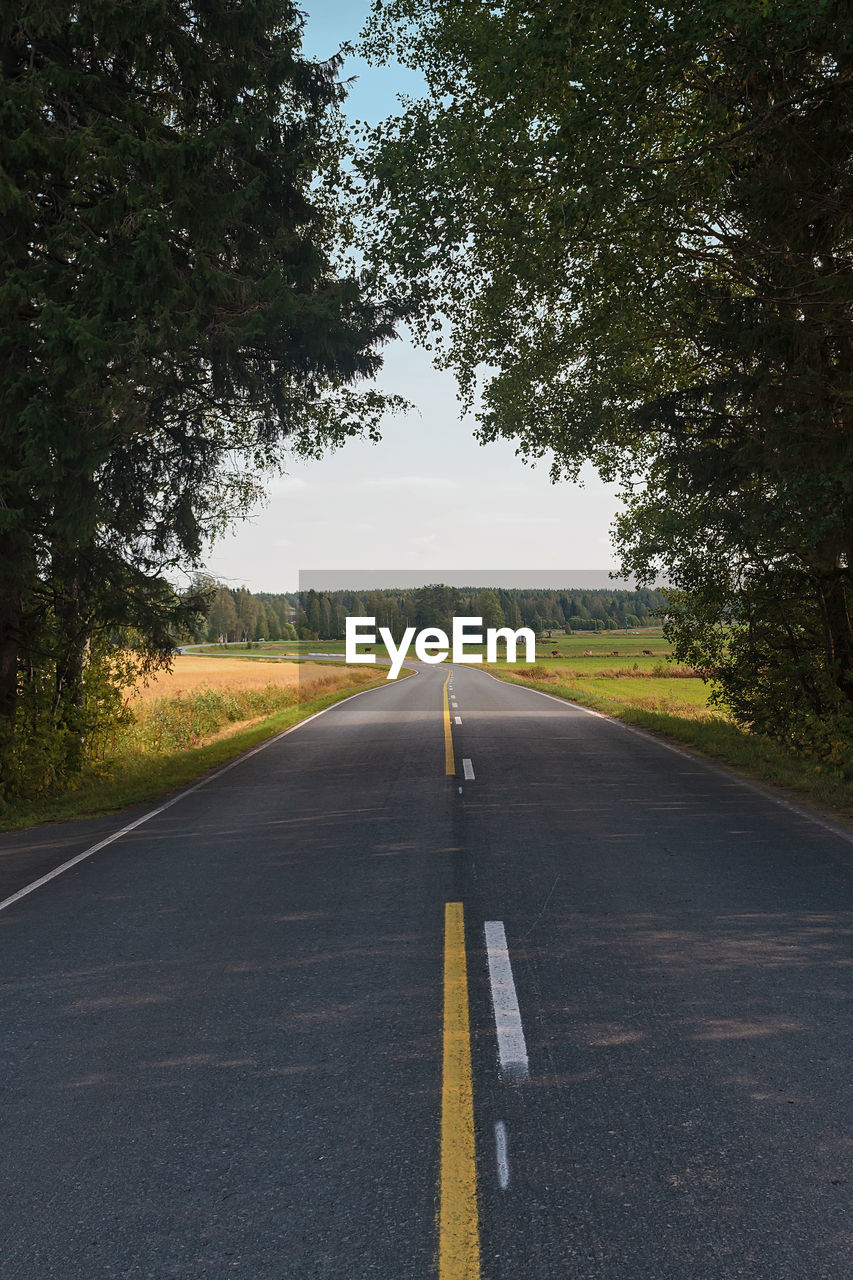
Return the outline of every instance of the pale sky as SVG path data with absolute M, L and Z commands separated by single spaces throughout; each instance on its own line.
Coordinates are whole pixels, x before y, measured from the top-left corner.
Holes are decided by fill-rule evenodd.
M 603 484 L 592 470 L 584 473 L 584 487 L 550 484 L 547 461 L 533 468 L 522 463 L 508 441 L 480 447 L 473 437 L 474 421 L 461 416 L 453 376 L 434 370 L 427 353 L 414 347 L 405 335 L 385 348 L 385 366 L 377 381 L 384 389 L 402 394 L 417 407 L 406 417 L 387 420 L 380 445 L 355 440 L 318 462 L 291 462 L 287 476 L 269 481 L 267 505 L 215 545 L 206 559 L 207 570 L 230 585 L 275 592 L 296 589 L 300 570 L 426 569 L 436 565 L 526 570 L 609 569 L 615 565 L 609 529 L 618 506 L 613 486 Z M 397 111 L 397 93 L 419 94 L 420 77 L 400 67 L 375 69 L 352 57 L 345 64 L 343 77 L 357 76 L 345 106 L 350 118 L 375 122 Z M 312 56 L 332 57 L 342 42 L 356 39 L 369 8 L 369 0 L 311 0 L 303 48 Z

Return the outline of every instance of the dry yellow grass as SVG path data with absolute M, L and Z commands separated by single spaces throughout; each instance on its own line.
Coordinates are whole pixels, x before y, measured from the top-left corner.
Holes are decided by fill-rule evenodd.
M 306 683 L 335 674 L 335 666 L 331 664 L 275 662 L 236 658 L 205 657 L 190 655 L 177 655 L 170 672 L 159 672 L 152 676 L 147 685 L 141 684 L 132 692 L 133 703 L 137 705 L 194 692 L 202 688 L 223 689 L 247 689 L 264 688 L 269 685 L 294 686 L 299 683 Z

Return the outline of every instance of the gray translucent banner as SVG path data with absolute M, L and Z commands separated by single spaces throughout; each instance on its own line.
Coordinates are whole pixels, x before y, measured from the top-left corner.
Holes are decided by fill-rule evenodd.
M 597 589 L 636 590 L 636 583 L 631 579 L 611 577 L 608 569 L 522 570 L 492 569 L 409 569 L 360 570 L 310 569 L 299 570 L 299 591 L 334 591 L 339 590 L 350 591 L 408 589 L 438 584 L 460 588 L 492 588 L 545 590 L 593 590 Z

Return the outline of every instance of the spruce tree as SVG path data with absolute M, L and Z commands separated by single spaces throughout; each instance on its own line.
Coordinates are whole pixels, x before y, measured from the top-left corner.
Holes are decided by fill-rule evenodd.
M 375 433 L 382 397 L 354 386 L 374 373 L 398 309 L 375 298 L 368 279 L 334 269 L 329 202 L 314 198 L 317 175 L 334 171 L 330 119 L 342 94 L 336 62 L 314 63 L 299 53 L 303 17 L 290 0 L 256 0 L 250 5 L 143 0 L 130 4 L 9 1 L 0 14 L 0 436 L 0 718 L 13 722 L 23 669 L 49 671 L 53 728 L 74 719 L 88 655 L 119 630 L 151 660 L 168 655 L 175 622 L 187 608 L 162 576 L 169 565 L 197 560 L 205 540 L 254 500 L 259 470 L 280 459 L 282 447 L 313 453 L 362 429 Z

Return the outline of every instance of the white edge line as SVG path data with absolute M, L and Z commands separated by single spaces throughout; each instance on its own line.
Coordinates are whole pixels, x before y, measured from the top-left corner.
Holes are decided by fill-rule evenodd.
M 486 921 L 484 926 L 493 1010 L 494 1014 L 501 1071 L 506 1076 L 518 1079 L 529 1077 L 529 1065 L 526 1045 L 503 922 L 499 921 Z
M 229 771 L 315 719 L 358 697 L 385 689 L 398 687 L 395 682 L 390 684 L 386 682 L 371 689 L 362 690 L 317 712 L 266 740 L 179 793 L 161 805 L 147 812 L 132 822 L 80 853 L 0 902 L 0 911 L 4 910 L 73 867 L 171 807 L 179 801 L 219 778 Z
M 503 680 L 489 672 L 478 672 L 507 687 L 511 687 L 549 699 L 564 707 L 568 707 L 601 719 L 621 729 L 706 768 L 712 772 L 826 830 L 848 843 L 853 845 L 853 833 L 838 824 L 820 817 L 804 807 L 779 796 L 768 787 L 744 778 L 733 768 L 714 762 L 697 753 L 692 753 L 634 725 L 567 699 L 548 694 L 543 691 Z

